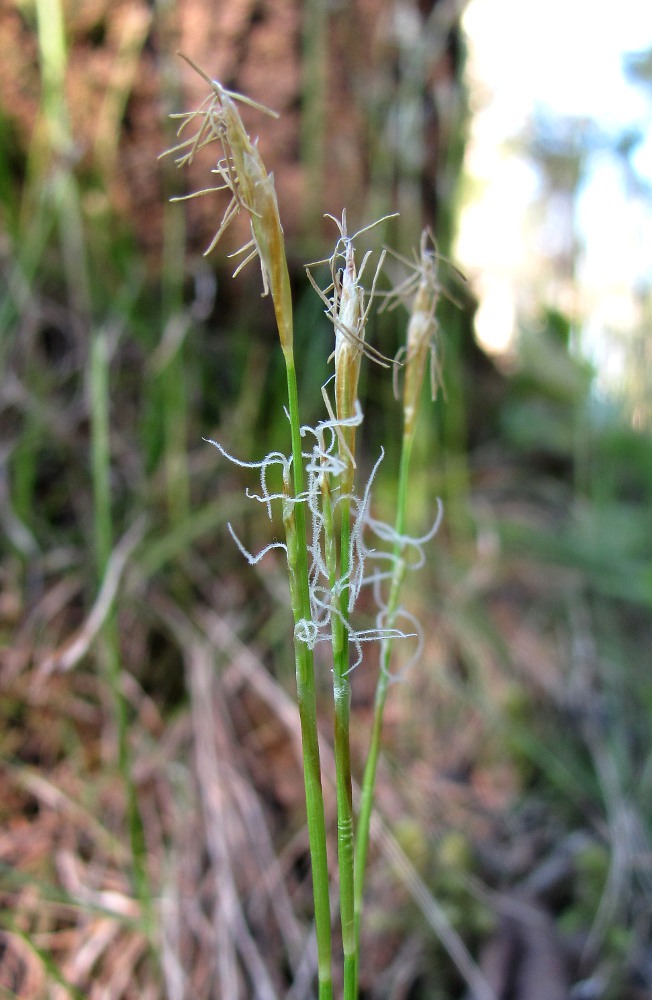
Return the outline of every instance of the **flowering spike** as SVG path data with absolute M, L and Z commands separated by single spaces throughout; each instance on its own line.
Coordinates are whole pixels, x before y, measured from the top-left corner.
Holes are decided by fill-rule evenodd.
M 211 142 L 219 141 L 225 154 L 218 162 L 214 171 L 221 178 L 222 184 L 205 192 L 225 188 L 231 191 L 232 196 L 221 223 L 206 252 L 211 252 L 234 217 L 243 209 L 249 214 L 255 253 L 259 256 L 263 278 L 264 293 L 271 293 L 282 348 L 287 359 L 291 357 L 293 346 L 292 302 L 289 277 L 282 229 L 272 175 L 267 172 L 255 142 L 251 141 L 238 110 L 236 101 L 243 102 L 277 118 L 270 109 L 224 88 L 219 82 L 212 80 L 188 57 L 182 56 L 209 85 L 212 92 L 196 111 L 181 115 L 180 134 L 189 123 L 199 123 L 195 135 L 170 149 L 167 153 L 178 153 L 176 163 L 181 166 L 191 163 L 199 150 Z

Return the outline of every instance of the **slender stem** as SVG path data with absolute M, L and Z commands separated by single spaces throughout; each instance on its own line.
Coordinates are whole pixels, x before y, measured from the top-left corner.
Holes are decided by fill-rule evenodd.
M 188 518 L 190 508 L 190 478 L 187 456 L 187 426 L 186 415 L 190 408 L 188 404 L 185 363 L 185 334 L 181 334 L 175 351 L 167 356 L 167 361 L 159 376 L 161 412 L 159 416 L 163 435 L 163 461 L 167 508 L 170 523 L 177 524 Z M 181 193 L 178 174 L 166 160 L 162 178 L 167 196 L 164 202 L 161 289 L 161 326 L 168 331 L 173 324 L 191 325 L 184 311 L 184 287 L 186 240 L 186 228 L 185 215 L 181 205 L 170 201 L 171 196 Z M 171 109 L 179 104 L 178 81 L 175 74 L 163 71 L 162 76 L 163 98 Z M 162 33 L 171 36 L 172 18 L 164 2 L 160 2 L 157 26 Z M 173 130 L 168 119 L 167 133 L 170 141 L 174 141 Z M 163 43 L 162 51 L 168 50 Z
M 65 91 L 67 54 L 62 3 L 58 0 L 38 0 L 36 5 L 37 27 L 42 83 L 42 115 L 45 128 L 44 145 L 34 150 L 39 161 L 38 168 L 44 170 L 42 163 L 47 163 L 51 177 L 48 182 L 50 202 L 56 214 L 70 303 L 76 315 L 90 334 L 90 349 L 88 374 L 90 403 L 90 452 L 94 508 L 94 540 L 97 583 L 101 585 L 109 560 L 113 544 L 113 514 L 111 500 L 111 483 L 109 358 L 106 332 L 93 328 L 90 269 L 85 237 L 81 201 L 76 179 L 70 165 L 74 145 Z M 107 616 L 101 635 L 100 651 L 114 702 L 117 745 L 118 768 L 125 787 L 135 889 L 141 905 L 148 932 L 153 928 L 151 897 L 147 872 L 145 837 L 138 805 L 129 750 L 127 708 L 121 685 L 122 672 L 117 617 L 113 607 Z
M 109 366 L 107 336 L 103 330 L 95 330 L 91 338 L 89 388 L 91 411 L 91 465 L 94 507 L 94 532 L 95 556 L 98 579 L 102 578 L 112 550 L 113 538 L 112 513 L 111 508 L 109 417 Z
M 319 1000 L 332 1000 L 332 956 L 329 887 L 325 820 L 318 738 L 313 651 L 300 637 L 296 627 L 311 619 L 305 510 L 302 500 L 304 486 L 297 385 L 293 356 L 286 350 L 285 355 L 292 441 L 294 497 L 289 499 L 284 509 L 291 597 L 295 628 L 295 651 L 297 694 L 300 717 L 307 820 L 311 860 L 318 962 Z
M 382 641 L 380 671 L 375 693 L 374 714 L 368 754 L 362 784 L 356 845 L 356 861 L 354 897 L 356 938 L 358 951 L 359 944 L 365 872 L 369 841 L 371 817 L 384 711 L 390 678 L 390 663 L 393 644 L 391 638 Z M 393 628 L 399 603 L 400 593 L 407 569 L 400 540 L 405 535 L 410 461 L 414 437 L 412 433 L 404 433 L 400 461 L 395 528 L 397 539 L 394 546 L 394 569 L 390 590 L 385 623 L 387 628 Z
M 301 161 L 306 172 L 307 191 L 323 191 L 325 168 L 325 141 L 328 31 L 329 5 L 322 0 L 306 0 L 303 5 L 302 111 L 301 120 Z M 312 197 L 305 200 L 304 211 L 305 236 L 312 237 L 319 229 L 323 208 L 319 198 Z
M 185 335 L 181 335 L 176 351 L 169 358 L 160 375 L 162 412 L 160 416 L 163 433 L 165 484 L 168 515 L 171 523 L 179 523 L 187 517 L 190 509 L 190 481 L 187 458 L 187 430 L 186 415 L 189 410 L 187 395 L 185 360 Z M 184 315 L 183 290 L 185 235 L 184 216 L 180 206 L 167 201 L 164 216 L 164 234 L 162 285 L 162 325 L 168 328 L 170 324 L 190 324 Z
M 335 716 L 334 742 L 338 811 L 338 855 L 340 878 L 340 905 L 344 961 L 344 1000 L 356 1000 L 358 993 L 357 981 L 358 969 L 357 940 L 355 929 L 354 889 L 355 881 L 354 848 L 354 837 L 350 751 L 350 704 L 351 692 L 348 674 L 350 666 L 348 636 L 345 625 L 349 617 L 350 533 L 350 500 L 344 495 L 341 508 L 340 577 L 343 582 L 340 606 L 343 640 L 334 652 L 334 694 Z M 343 482 L 342 491 L 347 488 Z
M 338 818 L 338 860 L 340 891 L 340 908 L 344 963 L 344 1000 L 357 1000 L 357 957 L 354 900 L 354 844 L 350 744 L 350 696 L 348 638 L 346 623 L 348 619 L 348 586 L 341 596 L 338 585 L 337 548 L 332 500 L 328 475 L 324 474 L 321 481 L 321 502 L 324 521 L 325 553 L 331 596 L 331 612 L 330 616 L 334 670 L 334 745 Z M 340 579 L 346 581 L 348 572 L 348 539 L 350 532 L 350 506 L 347 500 L 343 500 L 342 547 L 340 551 Z
M 118 770 L 123 780 L 127 802 L 127 818 L 131 847 L 134 882 L 137 896 L 140 901 L 148 933 L 153 931 L 153 909 L 147 869 L 146 845 L 142 820 L 139 809 L 128 738 L 129 734 L 126 700 L 122 688 L 122 671 L 118 624 L 115 608 L 112 608 L 103 627 L 101 652 L 114 704 L 118 765 Z M 113 527 L 110 480 L 110 438 L 109 415 L 110 407 L 108 347 L 106 332 L 99 330 L 92 335 L 90 358 L 91 436 L 91 462 L 94 502 L 95 549 L 98 581 L 102 580 L 110 557 L 113 544 Z

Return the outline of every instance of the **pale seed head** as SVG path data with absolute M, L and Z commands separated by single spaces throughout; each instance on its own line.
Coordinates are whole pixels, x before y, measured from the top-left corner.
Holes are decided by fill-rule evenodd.
M 282 348 L 287 358 L 292 355 L 292 303 L 284 240 L 272 175 L 268 174 L 255 144 L 251 141 L 236 105 L 237 99 L 275 116 L 274 112 L 227 90 L 187 59 L 196 71 L 210 84 L 212 91 L 208 104 L 204 103 L 196 112 L 181 116 L 182 122 L 179 133 L 191 122 L 199 121 L 197 133 L 168 152 L 178 152 L 177 165 L 191 162 L 197 151 L 212 141 L 219 141 L 225 154 L 214 169 L 224 183 L 215 188 L 207 189 L 206 193 L 223 188 L 230 190 L 232 198 L 216 234 L 207 251 L 212 250 L 231 221 L 242 208 L 249 213 L 253 240 L 245 249 L 254 248 L 250 256 L 259 255 L 265 292 L 271 292 Z
M 428 358 L 431 357 L 433 398 L 436 394 L 437 384 L 436 358 L 434 356 L 438 326 L 435 314 L 441 291 L 437 271 L 437 255 L 434 246 L 429 246 L 433 241 L 427 229 L 422 234 L 417 272 L 418 282 L 410 312 L 405 352 L 403 398 L 404 432 L 407 437 L 414 434 L 416 418 Z
M 339 307 L 334 323 L 335 331 L 335 393 L 338 420 L 347 420 L 354 415 L 361 361 L 364 350 L 365 324 L 364 291 L 358 282 L 353 248 L 350 243 L 347 247 L 345 267 L 342 274 Z

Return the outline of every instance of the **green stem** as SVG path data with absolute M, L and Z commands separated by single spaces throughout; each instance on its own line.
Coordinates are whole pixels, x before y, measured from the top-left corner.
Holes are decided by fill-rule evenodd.
M 287 544 L 291 599 L 295 628 L 294 640 L 298 705 L 300 717 L 307 820 L 312 872 L 318 964 L 319 1000 L 332 1000 L 332 957 L 329 889 L 325 820 L 318 738 L 313 650 L 301 639 L 296 628 L 311 620 L 305 509 L 302 499 L 304 484 L 297 385 L 293 358 L 290 352 L 284 352 L 286 366 L 293 463 L 293 496 L 284 506 L 284 518 Z
M 332 502 L 328 476 L 324 474 L 321 481 L 322 511 L 324 517 L 325 555 L 331 595 L 331 612 L 330 616 L 334 670 L 334 746 L 338 819 L 338 860 L 340 891 L 340 909 L 344 964 L 344 1000 L 357 1000 L 357 956 L 354 901 L 354 839 L 350 747 L 350 714 L 349 647 L 346 623 L 348 619 L 348 586 L 341 595 L 338 588 L 337 549 Z M 341 534 L 340 565 L 340 579 L 345 580 L 349 565 L 350 505 L 347 500 L 343 500 Z
M 101 586 L 109 561 L 113 545 L 113 516 L 111 500 L 110 405 L 108 346 L 106 332 L 92 329 L 92 300 L 89 259 L 86 246 L 82 208 L 77 182 L 72 169 L 74 146 L 65 91 L 67 56 L 62 0 L 36 0 L 37 30 L 42 83 L 42 121 L 45 133 L 33 148 L 35 159 L 34 170 L 43 170 L 44 184 L 57 219 L 62 257 L 72 309 L 89 332 L 91 340 L 88 372 L 90 404 L 91 466 L 94 507 L 94 539 L 97 584 Z M 148 929 L 152 929 L 152 907 L 147 874 L 144 832 L 138 807 L 129 750 L 127 708 L 121 685 L 121 666 L 118 624 L 114 608 L 110 608 L 101 635 L 100 650 L 114 702 L 117 743 L 118 767 L 126 789 L 128 822 L 131 840 L 134 883 Z M 44 245 L 46 230 L 44 225 L 38 234 Z
M 359 951 L 359 944 L 364 885 L 376 775 L 381 739 L 383 718 L 390 678 L 390 665 L 393 642 L 390 638 L 382 641 L 380 671 L 375 693 L 374 714 L 368 754 L 362 784 L 356 845 L 356 860 L 354 898 L 356 943 Z M 399 539 L 406 534 L 406 525 L 409 469 L 414 434 L 404 434 L 400 461 L 395 530 L 397 538 L 394 547 L 394 569 L 390 590 L 385 624 L 387 628 L 393 628 L 399 603 L 400 594 L 407 568 L 403 555 L 403 546 Z
M 180 335 L 176 350 L 168 356 L 165 366 L 160 374 L 162 411 L 160 418 L 162 423 L 166 496 L 170 524 L 178 524 L 189 516 L 190 509 L 190 478 L 187 455 L 187 426 L 186 415 L 190 409 L 187 398 L 186 374 L 184 361 L 186 332 Z M 183 294 L 186 229 L 184 212 L 179 204 L 171 203 L 170 197 L 180 192 L 178 178 L 167 160 L 163 180 L 169 196 L 164 201 L 162 271 L 161 275 L 162 289 L 161 327 L 168 330 L 177 323 L 189 328 L 190 320 L 184 307 Z M 170 106 L 177 105 L 177 96 L 173 91 L 172 76 L 163 74 L 165 99 Z
M 98 578 L 101 580 L 109 560 L 113 543 L 110 473 L 109 384 L 109 368 L 107 336 L 103 330 L 93 331 L 91 343 L 90 360 L 91 449 L 91 465 L 94 508 L 94 530 L 95 556 Z
M 106 333 L 102 330 L 94 332 L 91 343 L 90 362 L 91 436 L 91 463 L 94 503 L 95 550 L 98 580 L 102 582 L 110 557 L 113 544 L 110 474 L 111 463 L 109 414 L 110 410 L 108 345 Z M 142 907 L 144 920 L 149 934 L 153 929 L 153 909 L 147 869 L 146 845 L 142 820 L 139 810 L 128 738 L 128 722 L 126 701 L 122 688 L 122 671 L 118 623 L 114 607 L 108 614 L 103 628 L 101 652 L 114 704 L 118 765 L 118 770 L 124 784 L 127 800 L 127 818 L 131 847 L 135 890 Z
M 340 905 L 344 962 L 344 1000 L 356 1000 L 358 993 L 358 954 L 355 924 L 354 890 L 355 880 L 354 849 L 354 836 L 350 750 L 350 704 L 351 692 L 348 674 L 350 668 L 348 635 L 344 624 L 349 620 L 350 529 L 350 501 L 344 496 L 341 511 L 340 578 L 344 583 L 341 594 L 340 609 L 343 639 L 334 655 L 334 694 L 335 716 L 334 742 L 338 811 L 338 855 L 340 879 Z
M 306 191 L 323 192 L 325 168 L 325 142 L 328 30 L 329 6 L 324 0 L 305 0 L 303 7 L 303 33 L 301 141 L 301 161 L 305 169 Z M 319 231 L 321 221 L 322 203 L 319 197 L 305 198 L 303 213 L 305 237 L 312 238 L 314 233 Z

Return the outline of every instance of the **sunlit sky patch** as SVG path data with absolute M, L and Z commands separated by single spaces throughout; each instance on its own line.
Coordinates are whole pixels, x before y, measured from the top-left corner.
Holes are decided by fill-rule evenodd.
M 549 212 L 548 228 L 533 238 L 531 208 L 541 191 L 541 177 L 519 140 L 528 133 L 536 119 L 553 122 L 571 118 L 592 120 L 606 147 L 629 129 L 640 134 L 631 162 L 642 180 L 652 187 L 652 88 L 634 84 L 624 71 L 625 54 L 652 49 L 652 7 L 642 0 L 620 0 L 618 7 L 589 0 L 532 0 L 471 0 L 463 17 L 469 51 L 468 76 L 474 114 L 466 166 L 471 182 L 459 233 L 457 257 L 471 275 L 480 303 L 477 324 L 478 339 L 495 355 L 508 350 L 515 340 L 524 306 L 536 296 L 535 285 L 541 262 L 533 259 L 561 220 L 563 212 Z M 652 200 L 629 188 L 622 164 L 606 149 L 590 154 L 570 221 L 581 246 L 576 271 L 587 316 L 584 324 L 586 353 L 596 361 L 605 357 L 605 345 L 598 343 L 608 324 L 637 323 L 631 308 L 635 290 L 652 284 Z
M 576 116 L 587 115 L 599 118 L 607 127 L 638 120 L 646 111 L 644 95 L 628 83 L 622 71 L 622 54 L 640 51 L 652 45 L 652 16 L 649 5 L 639 0 L 621 0 L 616 7 L 593 0 L 550 0 L 524 3 L 520 0 L 471 0 L 464 17 L 464 28 L 472 39 L 474 71 L 496 91 L 496 101 L 505 117 L 514 126 L 530 115 L 533 104 L 537 102 L 553 112 Z

